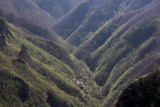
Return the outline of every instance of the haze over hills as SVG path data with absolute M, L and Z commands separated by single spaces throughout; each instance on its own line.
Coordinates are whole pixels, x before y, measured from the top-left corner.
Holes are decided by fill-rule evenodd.
M 109 19 L 113 18 L 113 17 L 121 12 L 126 11 L 126 12 L 131 11 L 134 9 L 135 12 L 137 8 L 138 9 L 141 8 L 151 2 L 153 0 L 147 0 L 149 1 L 143 0 L 138 0 L 140 1 L 132 0 L 132 2 L 128 2 L 128 0 L 87 0 L 87 1 L 82 3 L 75 9 L 64 18 L 58 23 L 53 26 L 53 28 L 56 32 L 70 43 L 73 45 L 78 46 L 85 40 Z
M 26 20 L 36 24 L 39 24 L 45 26 L 50 26 L 54 23 L 57 18 L 60 18 L 68 12 L 77 5 L 81 1 L 77 0 L 63 0 L 59 1 L 55 0 L 45 0 L 47 1 L 39 0 L 6 0 L 1 0 L 0 5 L 0 9 L 5 12 L 3 13 L 12 14 L 18 17 L 23 18 Z M 7 7 L 9 8 L 6 8 Z
M 6 0 L 0 0 L 0 23 L 0 87 L 2 87 L 0 91 L 0 106 L 9 106 L 50 107 L 126 107 L 130 106 L 137 107 L 147 106 L 148 107 L 159 106 L 159 84 L 160 48 L 160 0 Z
M 60 18 L 68 12 L 82 1 L 77 0 L 71 1 L 73 0 L 63 1 L 59 1 L 49 0 L 44 2 L 46 3 L 42 3 L 45 1 L 41 0 L 6 0 L 1 0 L 0 5 L 0 16 L 7 19 L 7 21 L 12 23 L 18 26 L 23 28 L 33 34 L 47 39 L 53 40 L 58 43 L 62 41 L 59 37 L 54 31 L 50 30 L 50 26 L 52 26 L 58 18 Z M 59 43 L 62 44 L 64 43 Z M 66 9 L 67 8 L 69 9 Z
M 83 1 L 84 0 L 44 0 L 46 1 L 42 0 L 33 0 L 39 7 L 49 13 L 53 18 L 58 19 L 65 15 L 67 13 L 73 8 L 77 6 L 79 3 Z
M 54 24 L 52 23 L 56 20 L 52 17 L 50 16 L 52 15 L 50 15 L 37 6 L 32 0 L 6 0 L 8 1 L 4 0 L 1 0 L 0 4 L 0 8 L 4 13 L 8 14 L 12 14 L 16 16 L 21 18 L 25 18 L 26 20 L 31 22 L 34 23 L 43 25 L 47 25 Z M 6 8 L 7 7 L 9 8 Z

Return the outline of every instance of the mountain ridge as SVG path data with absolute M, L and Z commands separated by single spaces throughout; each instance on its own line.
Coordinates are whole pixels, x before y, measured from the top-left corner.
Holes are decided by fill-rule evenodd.
M 6 2 L 3 0 L 0 3 L 0 17 L 5 18 L 0 20 L 0 86 L 3 87 L 0 93 L 1 97 L 0 102 L 0 106 L 22 106 L 63 107 L 108 107 L 125 106 L 123 96 L 132 96 L 127 90 L 127 95 L 125 93 L 129 86 L 133 87 L 134 81 L 147 74 L 155 75 L 154 69 L 156 69 L 160 64 L 160 12 L 159 13 L 160 5 L 159 0 L 131 0 L 133 1 L 123 0 L 118 1 L 114 0 L 78 0 L 74 1 L 70 0 L 62 1 L 52 0 L 41 1 L 43 0 L 27 0 L 23 1 L 17 0 L 13 1 L 9 0 Z M 153 104 L 156 104 L 157 99 Z M 30 9 L 26 7 L 31 7 Z
M 83 66 L 83 69 L 80 67 L 74 70 L 69 66 L 59 59 L 54 56 L 57 54 L 52 54 L 48 53 L 48 50 L 43 50 L 42 45 L 39 48 L 26 38 L 32 38 L 34 41 L 34 38 L 42 40 L 48 43 L 48 41 L 40 38 L 25 34 L 20 28 L 6 22 L 2 24 L 9 27 L 10 35 L 3 34 L 6 38 L 6 44 L 0 52 L 0 66 L 1 76 L 8 79 L 1 78 L 1 84 L 5 84 L 3 89 L 1 91 L 1 95 L 4 95 L 0 101 L 2 106 L 12 106 L 10 105 L 19 106 L 26 106 L 24 105 L 33 106 L 48 106 L 56 101 L 59 106 L 63 103 L 67 106 L 88 105 L 92 104 L 93 102 L 89 104 L 88 100 L 94 100 L 88 97 L 90 92 L 94 94 L 92 88 L 86 84 L 90 84 L 93 82 L 94 86 L 97 87 L 95 83 L 88 76 L 91 76 L 90 72 L 87 68 L 83 62 L 80 62 L 74 58 L 71 59 L 70 55 L 67 56 L 73 61 L 74 59 L 75 66 Z M 80 81 L 89 80 L 85 83 L 86 91 L 81 90 L 79 86 L 70 79 L 71 77 L 75 79 Z M 22 97 L 22 101 L 17 93 L 24 93 L 28 95 Z M 63 49 L 58 46 L 59 45 L 53 44 L 50 46 L 54 45 L 61 50 Z M 54 97 L 54 101 L 53 99 L 52 102 L 48 101 Z M 15 87 L 15 91 L 11 90 L 13 87 Z M 18 87 L 22 88 L 22 90 L 18 90 Z M 24 87 L 23 84 L 27 84 Z M 4 90 L 8 88 L 8 91 Z M 12 102 L 13 99 L 16 102 Z M 57 50 L 53 53 L 58 52 Z M 5 72 L 3 75 L 2 71 Z M 82 77 L 80 76 L 86 74 Z M 48 100 L 46 99 L 48 95 Z M 23 102 L 23 97 L 25 99 Z M 17 78 L 16 80 L 13 78 Z

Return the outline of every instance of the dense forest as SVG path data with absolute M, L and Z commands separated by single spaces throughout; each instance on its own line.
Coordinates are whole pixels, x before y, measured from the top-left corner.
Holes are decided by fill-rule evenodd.
M 159 107 L 160 105 L 160 10 L 160 0 L 0 0 L 0 107 Z

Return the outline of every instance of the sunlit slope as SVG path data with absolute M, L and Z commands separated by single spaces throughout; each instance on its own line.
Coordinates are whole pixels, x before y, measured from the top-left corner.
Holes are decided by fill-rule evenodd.
M 65 39 L 71 44 L 75 46 L 79 46 L 80 45 L 94 33 L 95 33 L 97 29 L 102 26 L 105 22 L 115 17 L 121 13 L 125 12 L 126 13 L 130 11 L 136 11 L 141 8 L 142 8 L 152 2 L 154 0 L 147 0 L 149 1 L 143 0 L 138 1 L 136 0 L 131 0 L 133 1 L 125 0 L 87 0 L 86 2 L 82 2 L 79 6 L 66 15 L 66 16 L 53 26 L 53 30 L 57 32 L 61 37 Z
M 98 105 L 97 100 L 94 98 L 95 94 L 93 87 L 98 88 L 91 79 L 91 75 L 89 70 L 83 62 L 79 62 L 73 55 L 69 55 L 65 50 L 52 42 L 38 38 L 33 37 L 24 33 L 21 29 L 11 24 L 8 24 L 1 19 L 0 20 L 0 35 L 1 33 L 0 40 L 1 41 L 0 48 L 0 69 L 1 83 L 2 87 L 0 93 L 1 93 L 0 106 L 40 106 L 44 107 L 49 106 L 69 107 L 76 106 L 93 106 L 97 107 Z M 75 81 L 80 81 L 84 83 L 85 89 L 80 87 Z M 48 48 L 54 47 L 52 52 L 47 50 L 44 43 L 48 44 Z M 62 58 L 58 57 L 58 53 L 63 53 Z M 79 68 L 75 70 L 74 67 L 79 66 Z M 73 65 L 70 65 L 69 61 L 73 63 Z M 79 79 L 84 74 L 83 78 Z M 87 80 L 87 82 L 83 81 Z M 93 84 L 91 85 L 88 84 Z

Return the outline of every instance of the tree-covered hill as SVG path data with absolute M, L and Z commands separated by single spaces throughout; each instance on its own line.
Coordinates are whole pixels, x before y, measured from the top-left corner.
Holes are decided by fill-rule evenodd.
M 147 105 L 147 107 L 156 107 L 159 102 L 158 90 L 159 76 L 160 56 L 160 0 L 6 0 L 0 0 L 0 28 L 0 107 L 50 107 L 117 107 L 125 107 L 132 103 L 132 106 L 142 107 L 143 105 Z M 154 71 L 158 68 L 157 72 Z
M 2 19 L 0 19 L 0 88 L 1 86 L 0 94 L 1 98 L 0 99 L 0 106 L 4 106 L 8 107 L 10 106 L 14 107 L 27 106 L 31 107 L 36 106 L 46 107 L 49 106 L 53 107 L 54 106 L 62 107 L 79 106 L 87 106 L 91 105 L 97 107 L 98 105 L 96 98 L 98 91 L 96 90 L 98 87 L 92 79 L 92 75 L 90 71 L 84 63 L 77 60 L 74 56 L 70 54 L 64 49 L 53 42 L 26 34 L 19 28 L 12 24 L 6 22 Z

